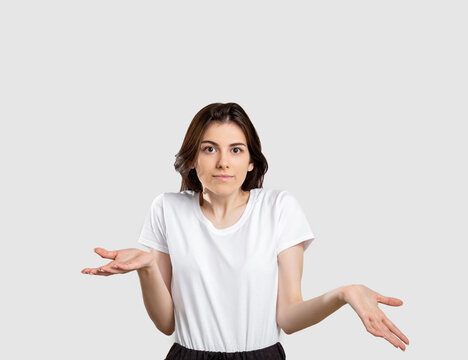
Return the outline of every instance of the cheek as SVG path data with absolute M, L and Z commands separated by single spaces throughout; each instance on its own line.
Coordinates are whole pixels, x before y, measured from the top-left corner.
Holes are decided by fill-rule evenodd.
M 203 160 L 199 160 L 196 167 L 198 176 L 203 176 L 208 172 L 209 172 L 210 167 L 212 167 L 212 166 L 208 160 L 204 159 Z

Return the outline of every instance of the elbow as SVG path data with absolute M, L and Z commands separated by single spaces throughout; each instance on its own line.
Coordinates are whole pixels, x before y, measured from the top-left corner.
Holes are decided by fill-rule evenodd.
M 175 327 L 174 318 L 169 326 L 165 328 L 165 331 L 163 331 L 164 334 L 168 336 L 170 336 L 174 333 L 175 329 Z
M 171 327 L 170 331 L 169 331 L 165 334 L 168 336 L 170 336 L 174 333 L 175 329 L 174 327 Z
M 174 333 L 174 330 L 169 331 L 163 332 L 165 335 L 170 336 Z
M 288 302 L 284 301 L 278 301 L 277 313 L 276 314 L 276 319 L 278 326 L 282 329 L 285 334 L 290 335 L 298 331 L 299 331 L 297 318 L 302 315 L 295 310 L 296 305 L 303 303 L 302 297 Z
M 158 322 L 153 320 L 153 323 L 156 328 L 157 329 L 165 335 L 170 336 L 174 333 L 175 329 L 175 325 L 173 320 L 170 324 L 164 325 L 163 325 Z
M 173 317 L 170 322 L 166 322 L 164 325 L 161 321 L 155 321 L 157 320 L 153 317 L 151 317 L 151 319 L 153 323 L 158 330 L 165 335 L 169 336 L 173 334 L 175 330 L 175 322 Z
M 285 334 L 290 335 L 294 333 L 295 331 L 292 330 L 287 328 L 288 327 L 281 327 L 280 325 L 281 330 L 282 329 Z
M 277 323 L 280 328 L 285 334 L 290 335 L 294 333 L 296 331 L 294 331 L 284 324 L 284 322 L 277 318 Z
M 157 327 L 157 329 L 165 335 L 167 336 L 171 336 L 174 333 L 175 329 L 173 328 L 167 329 L 169 328 L 163 328 L 165 329 Z

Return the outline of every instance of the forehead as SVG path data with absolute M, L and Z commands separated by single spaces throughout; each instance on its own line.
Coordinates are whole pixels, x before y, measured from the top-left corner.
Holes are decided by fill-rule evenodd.
M 204 133 L 201 140 L 210 140 L 214 141 L 218 143 L 246 142 L 246 138 L 241 128 L 236 124 L 231 122 L 227 123 L 211 123 Z

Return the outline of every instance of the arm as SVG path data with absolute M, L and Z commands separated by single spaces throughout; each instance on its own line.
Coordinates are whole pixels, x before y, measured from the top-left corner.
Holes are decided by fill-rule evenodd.
M 279 274 L 277 309 L 277 323 L 288 335 L 318 323 L 345 304 L 349 304 L 358 315 L 369 333 L 385 339 L 397 348 L 404 351 L 409 342 L 408 338 L 392 323 L 378 307 L 378 303 L 394 306 L 401 306 L 403 302 L 396 298 L 383 296 L 361 284 L 356 284 L 340 287 L 315 298 L 306 301 L 302 301 L 301 288 L 301 282 L 303 262 L 303 248 L 302 243 L 285 250 L 278 254 Z
M 149 316 L 157 328 L 163 333 L 168 336 L 173 333 L 175 328 L 174 311 L 171 290 L 172 268 L 169 254 L 152 249 L 151 252 L 154 256 L 155 260 L 152 266 L 137 270 L 140 281 L 145 307 Z
M 343 301 L 342 287 L 340 287 L 317 297 L 304 301 L 299 301 L 289 304 L 283 312 L 281 316 L 281 321 L 280 326 L 288 335 L 318 323 L 347 303 Z
M 278 256 L 278 281 L 277 322 L 286 334 L 291 334 L 313 325 L 319 322 L 346 304 L 343 297 L 343 291 L 344 287 L 340 287 L 315 298 L 303 302 L 301 291 L 301 283 L 303 264 L 303 244 L 301 243 L 284 250 Z
M 98 268 L 84 268 L 81 273 L 94 275 L 107 276 L 127 273 L 136 269 L 140 279 L 143 296 L 145 306 L 150 317 L 153 322 L 160 331 L 167 335 L 171 335 L 174 330 L 174 315 L 171 291 L 172 267 L 169 254 L 152 249 L 150 252 L 134 248 L 111 251 L 101 248 L 95 248 L 95 252 L 103 258 L 112 260 L 111 262 Z

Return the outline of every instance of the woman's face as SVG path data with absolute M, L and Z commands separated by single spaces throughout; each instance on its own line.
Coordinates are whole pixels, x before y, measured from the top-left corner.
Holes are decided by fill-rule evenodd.
M 250 159 L 246 138 L 243 132 L 239 126 L 233 122 L 223 123 L 213 122 L 206 130 L 202 137 L 196 160 L 193 166 L 196 170 L 198 178 L 202 185 L 204 190 L 220 195 L 227 195 L 239 190 L 247 175 L 247 172 L 253 169 L 253 163 L 249 163 Z M 216 176 L 224 174 L 231 176 L 225 179 Z

